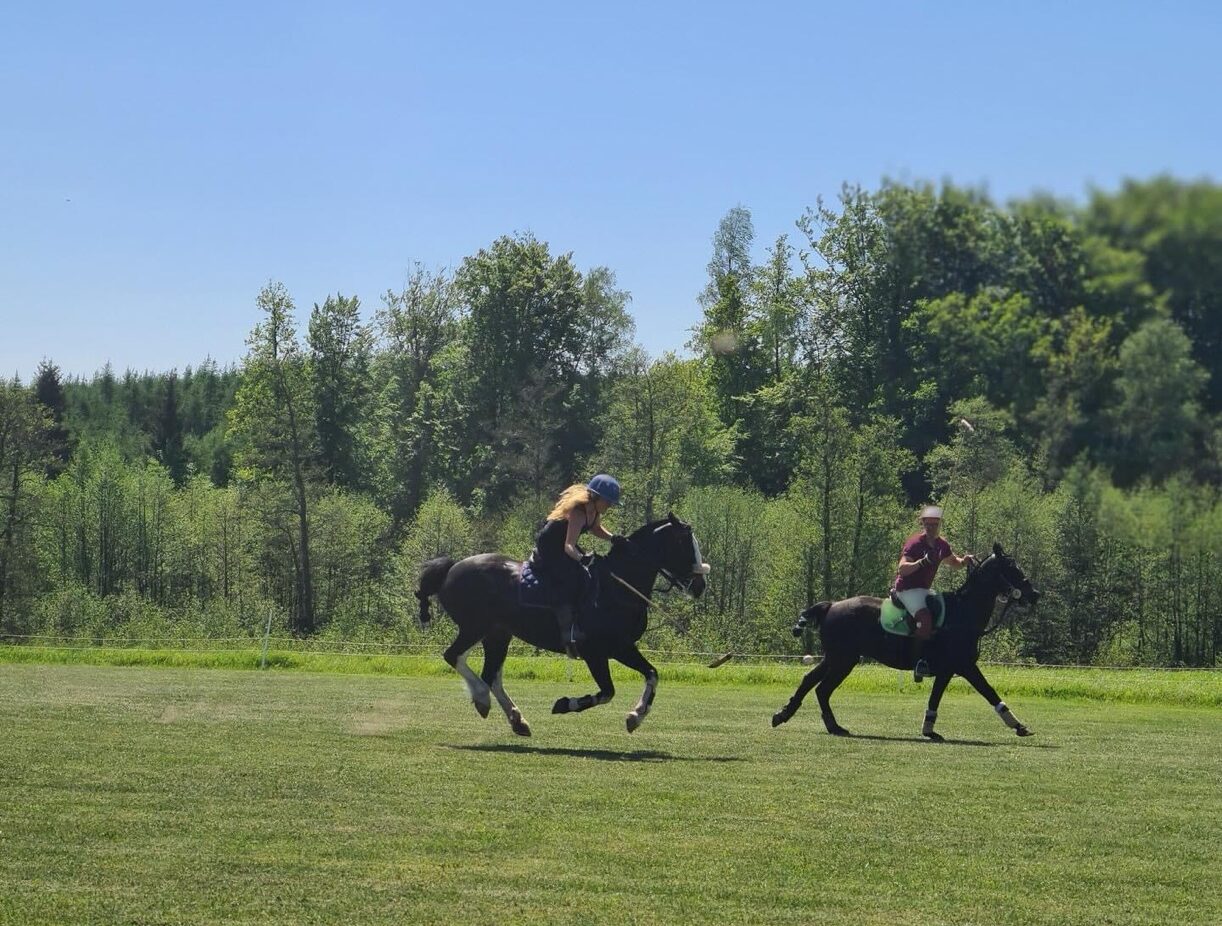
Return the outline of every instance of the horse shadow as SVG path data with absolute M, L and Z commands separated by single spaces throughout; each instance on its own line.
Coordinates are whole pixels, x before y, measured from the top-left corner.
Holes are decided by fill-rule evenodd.
M 904 736 L 891 736 L 871 734 L 860 734 L 854 733 L 844 737 L 832 737 L 836 739 L 842 739 L 847 742 L 861 740 L 926 745 L 997 748 L 1016 745 L 1009 740 L 1003 741 L 988 741 L 952 738 L 948 737 L 936 742 L 930 740 L 924 737 Z M 1045 742 L 1041 743 L 1026 742 L 1022 744 L 1023 748 L 1042 749 L 1060 749 L 1054 744 Z
M 447 745 L 446 748 L 467 751 L 525 755 L 561 756 L 611 762 L 637 762 L 642 763 L 687 762 L 725 763 L 745 761 L 740 757 L 728 756 L 677 756 L 667 752 L 652 750 L 625 750 L 559 747 L 540 747 L 514 743 L 502 744 Z

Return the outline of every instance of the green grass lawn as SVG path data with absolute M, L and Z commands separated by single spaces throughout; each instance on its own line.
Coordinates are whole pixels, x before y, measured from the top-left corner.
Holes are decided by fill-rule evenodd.
M 1222 711 L 1216 707 L 1017 696 L 996 678 L 1001 693 L 1037 736 L 1022 741 L 1006 730 L 984 701 L 957 681 L 942 705 L 938 729 L 952 741 L 937 746 L 917 737 L 926 691 L 871 673 L 836 695 L 838 718 L 858 735 L 844 740 L 824 735 L 814 700 L 788 724 L 774 731 L 767 723 L 801 673 L 793 667 L 758 682 L 727 674 L 730 684 L 697 684 L 664 676 L 654 711 L 635 735 L 624 733 L 623 720 L 641 685 L 625 676 L 615 702 L 579 715 L 550 716 L 555 697 L 593 690 L 583 668 L 573 678 L 508 678 L 509 690 L 535 729 L 532 740 L 513 737 L 497 707 L 486 721 L 473 712 L 457 678 L 10 663 L 0 668 L 0 923 L 540 923 L 1167 924 L 1222 922 Z

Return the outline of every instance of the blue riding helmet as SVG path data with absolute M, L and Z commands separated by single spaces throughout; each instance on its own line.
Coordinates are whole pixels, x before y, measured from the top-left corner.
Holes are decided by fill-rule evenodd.
M 619 503 L 621 495 L 621 488 L 619 483 L 614 477 L 604 474 L 598 474 L 591 479 L 586 487 L 613 507 Z

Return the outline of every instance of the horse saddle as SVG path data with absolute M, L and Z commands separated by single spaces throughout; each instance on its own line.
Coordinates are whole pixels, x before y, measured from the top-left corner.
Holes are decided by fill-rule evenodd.
M 531 607 L 553 609 L 560 603 L 552 585 L 542 580 L 531 561 L 528 560 L 522 564 L 519 577 L 518 594 L 519 604 L 525 607 Z
M 912 618 L 892 590 L 890 597 L 883 599 L 879 622 L 885 632 L 901 636 L 911 636 L 913 631 Z M 942 627 L 945 619 L 945 602 L 941 593 L 931 592 L 927 599 L 927 605 L 934 619 L 935 629 Z
M 518 598 L 520 606 L 554 610 L 563 604 L 571 593 L 566 591 L 554 578 L 550 579 L 537 566 L 532 560 L 529 559 L 522 564 L 519 575 Z M 581 597 L 582 610 L 593 610 L 598 599 L 599 583 L 596 572 L 587 583 Z

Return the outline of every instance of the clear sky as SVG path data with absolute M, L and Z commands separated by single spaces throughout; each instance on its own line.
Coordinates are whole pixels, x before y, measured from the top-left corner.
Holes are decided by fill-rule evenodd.
M 224 364 L 240 359 L 260 288 L 271 278 L 287 285 L 303 318 L 330 293 L 357 294 L 371 313 L 385 290 L 401 286 L 412 263 L 451 268 L 499 235 L 528 230 L 585 269 L 606 264 L 630 293 L 640 342 L 653 352 L 682 347 L 694 325 L 717 220 L 735 204 L 751 209 L 760 251 L 821 196 L 831 200 L 845 181 L 875 187 L 883 176 L 984 185 L 1000 201 L 1041 190 L 1072 197 L 1164 171 L 1186 178 L 1222 176 L 1222 13 L 1209 2 L 822 2 L 412 3 L 42 3 L 14 0 L 0 16 L 0 374 L 29 378 L 44 356 L 76 376 L 103 366 L 168 371 L 212 357 Z

